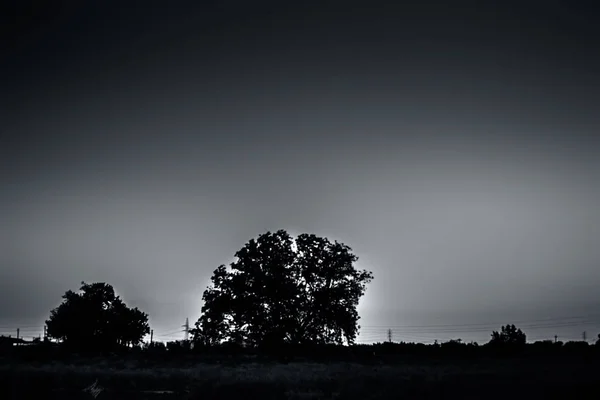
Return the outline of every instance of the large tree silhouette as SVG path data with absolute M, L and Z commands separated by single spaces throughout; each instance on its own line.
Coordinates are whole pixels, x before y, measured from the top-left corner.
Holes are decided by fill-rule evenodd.
M 238 259 L 231 263 L 229 270 L 223 264 L 216 269 L 211 279 L 212 283 L 203 294 L 202 314 L 192 331 L 193 339 L 198 343 L 209 345 L 227 341 L 254 346 L 267 345 L 314 343 L 353 343 L 357 335 L 359 318 L 356 307 L 368 284 L 373 278 L 372 272 L 355 270 L 354 264 L 358 259 L 347 245 L 310 234 L 301 234 L 294 240 L 284 229 L 274 233 L 268 232 L 250 241 L 234 255 Z
M 118 295 L 116 296 L 113 287 L 105 283 L 99 283 L 87 284 L 83 281 L 79 292 L 68 291 L 62 296 L 64 300 L 59 306 L 51 311 L 50 318 L 46 321 L 48 337 L 62 341 L 70 347 L 80 349 L 96 349 L 101 350 L 114 349 L 120 346 L 133 345 L 139 344 L 143 336 L 149 333 L 148 315 L 136 308 L 128 308 Z

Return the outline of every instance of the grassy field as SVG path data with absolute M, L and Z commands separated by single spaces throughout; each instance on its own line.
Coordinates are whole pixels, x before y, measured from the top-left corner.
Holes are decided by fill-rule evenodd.
M 25 363 L 0 363 L 1 399 L 26 399 L 39 397 L 61 399 L 94 399 L 93 394 L 83 390 L 96 382 L 97 399 L 296 399 L 483 399 L 548 399 L 583 398 L 586 393 L 595 393 L 600 370 L 598 361 L 570 360 L 494 360 L 419 362 L 403 363 L 401 359 L 392 364 L 324 363 L 295 362 L 286 364 L 270 363 L 239 363 L 219 364 L 199 363 L 189 360 L 178 367 L 175 362 L 168 365 L 130 360 L 93 359 L 67 362 Z

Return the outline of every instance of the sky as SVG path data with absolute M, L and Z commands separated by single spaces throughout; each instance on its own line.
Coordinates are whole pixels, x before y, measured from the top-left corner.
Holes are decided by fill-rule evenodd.
M 16 1 L 6 10 L 0 63 L 2 82 L 0 115 L 0 332 L 36 336 L 65 291 L 78 289 L 82 281 L 111 283 L 127 304 L 148 312 L 156 340 L 180 339 L 186 317 L 192 325 L 200 315 L 202 293 L 216 267 L 231 262 L 237 249 L 264 232 L 285 229 L 291 234 L 312 233 L 348 244 L 359 258 L 357 268 L 371 270 L 375 276 L 360 303 L 360 343 L 386 340 L 390 328 L 395 341 L 474 340 L 484 344 L 501 325 L 515 323 L 533 340 L 595 338 L 600 331 L 600 138 L 600 30 L 598 6 L 591 1 L 423 1 L 413 2 L 356 1 L 248 2 L 238 0 L 161 2 L 56 2 L 28 5 Z

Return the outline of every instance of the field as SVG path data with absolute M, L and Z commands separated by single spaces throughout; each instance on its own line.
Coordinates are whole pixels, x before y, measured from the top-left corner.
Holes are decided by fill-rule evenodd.
M 94 399 L 89 387 L 96 388 L 97 399 L 316 399 L 529 399 L 548 399 L 583 398 L 588 393 L 596 393 L 600 362 L 597 358 L 591 359 L 574 358 L 570 359 L 497 359 L 420 361 L 404 359 L 399 356 L 393 361 L 364 363 L 336 362 L 321 363 L 307 362 L 278 363 L 254 361 L 199 362 L 190 356 L 177 361 L 161 362 L 119 357 L 38 362 L 8 362 L 4 359 L 0 364 L 1 399 L 26 399 L 39 397 L 61 399 Z

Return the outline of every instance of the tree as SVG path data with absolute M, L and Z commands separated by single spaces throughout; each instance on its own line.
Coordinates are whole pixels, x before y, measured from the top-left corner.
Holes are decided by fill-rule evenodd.
M 515 325 L 507 325 L 501 327 L 501 332 L 493 331 L 491 336 L 493 336 L 489 343 L 493 345 L 524 345 L 526 342 L 526 335 L 520 330 L 522 329 L 517 329 Z
M 598 346 L 600 346 L 600 334 L 598 334 L 598 339 L 595 344 Z
M 328 239 L 309 234 L 301 234 L 294 240 L 284 229 L 273 233 L 267 232 L 250 241 L 235 254 L 236 260 L 230 264 L 229 271 L 223 264 L 218 267 L 211 278 L 212 283 L 203 294 L 203 305 L 200 317 L 191 333 L 194 341 L 206 345 L 218 344 L 225 341 L 252 346 L 278 346 L 284 344 L 323 343 L 353 343 L 357 335 L 359 318 L 356 307 L 368 284 L 373 278 L 372 272 L 355 270 L 354 264 L 358 259 L 349 247 L 336 241 L 332 244 Z
M 51 311 L 50 317 L 46 322 L 48 336 L 61 341 L 70 347 L 80 349 L 113 349 L 120 346 L 135 345 L 139 344 L 145 334 L 149 334 L 148 315 L 136 308 L 128 308 L 123 302 L 120 297 L 115 295 L 113 287 L 105 283 L 99 283 L 87 284 L 83 281 L 79 292 L 68 291 L 61 297 L 65 300 L 56 308 Z

